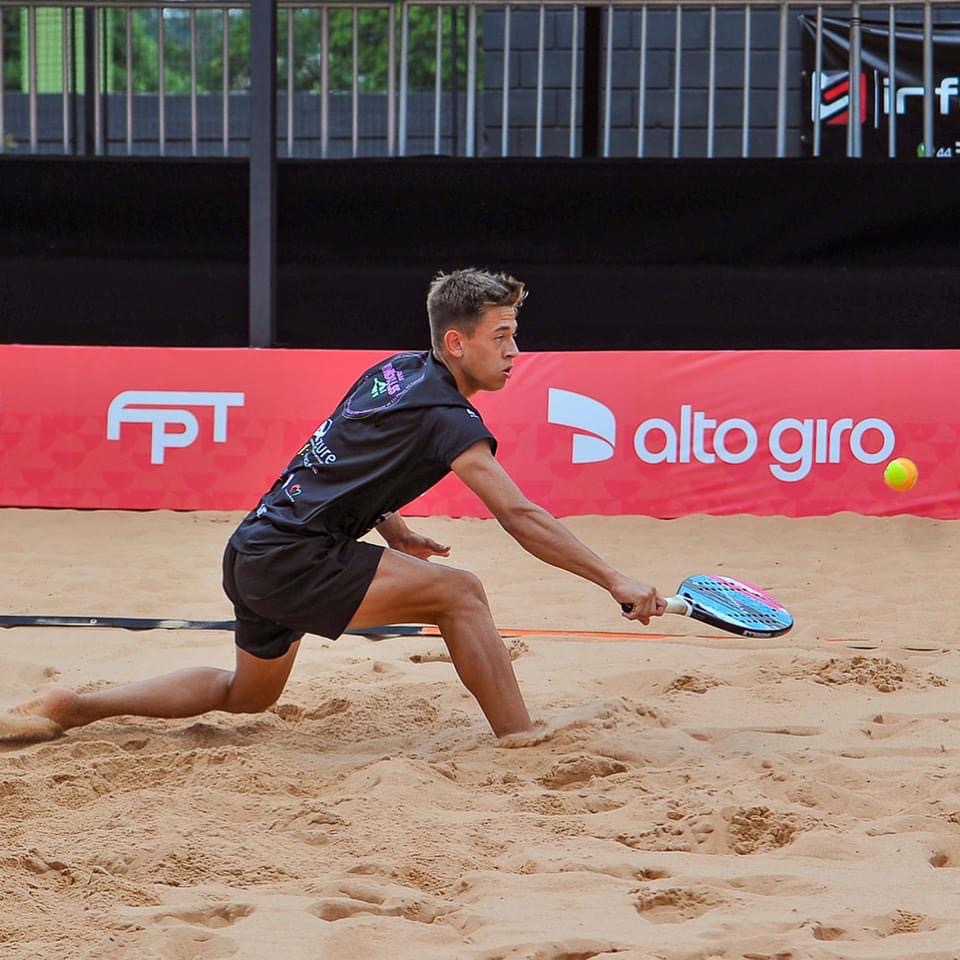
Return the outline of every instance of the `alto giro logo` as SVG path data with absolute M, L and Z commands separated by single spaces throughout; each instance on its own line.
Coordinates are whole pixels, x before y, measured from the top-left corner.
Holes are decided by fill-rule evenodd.
M 846 416 L 840 419 L 785 417 L 776 421 L 765 435 L 747 418 L 735 417 L 719 420 L 689 404 L 681 404 L 674 420 L 658 417 L 646 418 L 635 427 L 632 438 L 633 452 L 641 462 L 652 465 L 668 463 L 739 464 L 747 462 L 759 455 L 769 455 L 768 469 L 776 480 L 787 483 L 804 480 L 817 464 L 836 464 L 849 456 L 863 464 L 877 464 L 889 459 L 897 443 L 893 427 L 883 419 L 871 417 L 856 421 Z M 613 457 L 617 446 L 617 422 L 613 411 L 592 397 L 561 389 L 549 388 L 547 422 L 574 429 L 570 461 L 575 464 L 600 463 Z
M 199 425 L 196 415 L 186 407 L 213 407 L 213 442 L 223 443 L 227 441 L 228 411 L 230 407 L 243 407 L 246 395 L 237 392 L 149 391 L 129 390 L 120 393 L 111 400 L 107 413 L 107 440 L 120 441 L 122 423 L 149 423 L 151 430 L 151 464 L 157 465 L 165 463 L 166 449 L 190 447 L 199 436 Z M 169 431 L 170 426 L 177 426 L 179 430 Z

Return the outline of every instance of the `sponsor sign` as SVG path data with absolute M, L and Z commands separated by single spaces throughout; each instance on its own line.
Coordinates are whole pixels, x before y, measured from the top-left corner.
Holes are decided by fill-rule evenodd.
M 904 22 L 912 11 L 902 11 L 894 32 L 895 74 L 891 76 L 889 23 L 885 8 L 882 14 L 875 11 L 861 20 L 862 71 L 859 77 L 859 117 L 864 157 L 887 157 L 889 127 L 894 116 L 898 157 L 924 156 L 923 141 L 923 33 L 921 24 Z M 814 124 L 819 114 L 821 125 L 821 156 L 846 156 L 847 128 L 850 122 L 850 77 L 849 73 L 850 21 L 846 16 L 823 16 L 822 39 L 823 48 L 822 71 L 815 70 L 816 17 L 800 14 L 804 38 L 803 51 L 808 102 L 808 127 L 803 140 L 812 149 Z M 960 157 L 960 22 L 942 22 L 933 25 L 933 83 L 934 153 L 940 157 Z
M 848 510 L 868 514 L 910 513 L 943 518 L 960 518 L 960 351 L 758 351 L 754 352 L 600 352 L 523 354 L 505 390 L 472 398 L 500 443 L 499 459 L 530 497 L 556 514 L 639 514 L 671 518 L 694 513 L 810 516 Z M 336 463 L 336 454 L 325 443 L 329 414 L 363 370 L 386 357 L 386 351 L 318 351 L 0 346 L 0 505 L 41 507 L 242 510 L 253 508 L 297 450 L 307 445 L 319 462 Z M 490 515 L 476 496 L 451 476 L 405 509 L 406 514 Z M 882 482 L 883 465 L 895 456 L 908 456 L 919 465 L 920 482 L 908 493 L 893 493 Z M 292 501 L 301 491 L 294 480 L 285 491 Z M 383 379 L 385 398 L 394 383 Z

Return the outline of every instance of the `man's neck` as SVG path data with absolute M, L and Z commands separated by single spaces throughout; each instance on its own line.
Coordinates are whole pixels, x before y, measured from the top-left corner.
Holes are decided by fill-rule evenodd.
M 434 349 L 433 356 L 436 361 L 446 368 L 454 379 L 458 390 L 464 397 L 468 399 L 476 393 L 477 389 L 470 386 L 467 382 L 456 364 L 450 362 L 448 358 Z

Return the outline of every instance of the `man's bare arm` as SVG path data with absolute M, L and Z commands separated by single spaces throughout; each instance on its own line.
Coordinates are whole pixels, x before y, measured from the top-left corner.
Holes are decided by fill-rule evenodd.
M 575 574 L 608 590 L 618 602 L 631 604 L 635 607 L 631 617 L 647 623 L 649 617 L 663 612 L 663 599 L 654 588 L 623 575 L 582 543 L 547 511 L 527 498 L 512 479 L 494 458 L 486 441 L 480 441 L 455 459 L 451 466 L 454 472 L 479 496 L 505 529 L 528 552 L 545 562 Z

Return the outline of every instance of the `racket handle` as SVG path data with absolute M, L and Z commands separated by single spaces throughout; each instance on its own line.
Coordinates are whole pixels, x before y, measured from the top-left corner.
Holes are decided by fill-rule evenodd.
M 666 606 L 665 613 L 687 616 L 691 616 L 692 607 L 687 600 L 680 596 L 666 597 Z M 622 603 L 621 608 L 626 613 L 630 613 L 633 609 L 633 604 Z
M 684 598 L 680 596 L 666 597 L 666 613 L 675 614 L 686 616 L 690 616 L 692 611 L 692 605 Z

